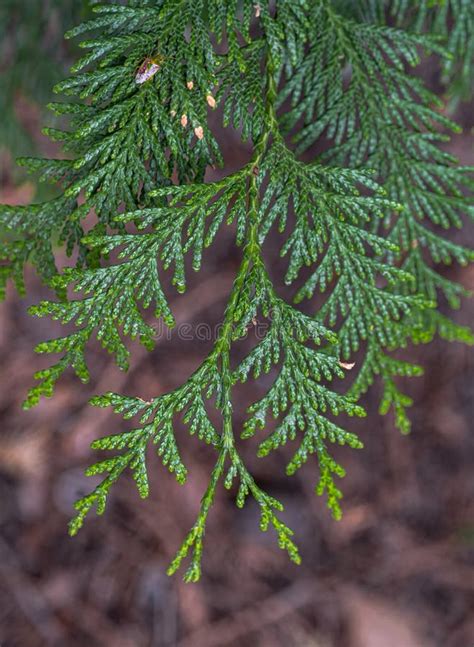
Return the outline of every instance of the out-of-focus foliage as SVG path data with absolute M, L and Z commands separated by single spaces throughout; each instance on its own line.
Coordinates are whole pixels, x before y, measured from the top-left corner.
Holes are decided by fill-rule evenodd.
M 76 47 L 66 47 L 64 32 L 70 27 L 90 14 L 89 3 L 85 0 L 3 0 L 0 4 L 0 113 L 2 117 L 0 124 L 0 148 L 9 152 L 12 157 L 30 152 L 33 143 L 24 125 L 18 117 L 18 101 L 22 100 L 33 105 L 42 110 L 50 97 L 52 86 L 62 78 L 71 60 Z
M 474 96 L 474 3 L 470 0 L 361 0 L 357 2 L 350 0 L 340 0 L 336 3 L 341 11 L 355 19 L 382 24 L 392 24 L 417 33 L 426 33 L 437 36 L 449 55 L 441 57 L 442 79 L 453 107 L 460 101 L 470 101 Z

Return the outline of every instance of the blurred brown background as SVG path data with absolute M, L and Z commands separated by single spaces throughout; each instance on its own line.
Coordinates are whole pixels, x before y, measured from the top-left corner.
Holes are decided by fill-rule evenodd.
M 315 461 L 311 461 L 292 479 L 283 476 L 291 448 L 264 459 L 255 458 L 256 441 L 242 442 L 242 452 L 258 482 L 285 503 L 284 519 L 295 529 L 304 564 L 296 568 L 277 547 L 274 536 L 259 532 L 257 507 L 250 501 L 242 511 L 235 507 L 231 493 L 220 488 L 208 526 L 202 581 L 190 586 L 165 575 L 166 566 L 194 521 L 214 460 L 214 451 L 180 433 L 183 457 L 191 475 L 186 486 L 180 488 L 155 457 L 150 457 L 151 497 L 141 502 L 130 478 L 123 478 L 114 488 L 104 517 L 90 516 L 79 536 L 71 540 L 65 531 L 75 498 L 91 488 L 93 479 L 83 476 L 83 470 L 94 458 L 88 444 L 95 438 L 120 428 L 120 418 L 86 405 L 90 395 L 110 390 L 150 398 L 185 380 L 207 351 L 210 340 L 161 339 L 151 354 L 135 346 L 130 373 L 122 374 L 96 346 L 90 352 L 93 382 L 85 388 L 70 374 L 59 383 L 56 396 L 26 414 L 20 405 L 34 373 L 45 363 L 31 351 L 36 343 L 62 332 L 59 325 L 27 316 L 27 306 L 49 295 L 31 271 L 27 272 L 28 297 L 21 301 L 11 288 L 4 304 L 0 305 L 0 497 L 0 647 L 293 647 L 474 647 L 474 452 L 472 391 L 474 371 L 473 351 L 458 344 L 436 343 L 407 351 L 406 355 L 425 365 L 426 375 L 406 383 L 407 392 L 414 397 L 412 435 L 404 438 L 394 429 L 391 417 L 377 416 L 377 388 L 364 402 L 369 412 L 368 419 L 348 423 L 366 443 L 363 452 L 337 447 L 334 454 L 346 468 L 342 522 L 332 522 L 323 502 L 313 491 L 317 476 Z M 182 297 L 169 292 L 179 322 L 218 324 L 239 259 L 228 230 L 207 254 L 203 269 Z M 32 182 L 14 174 L 11 150 L 3 145 L 0 198 L 2 202 L 28 203 L 36 189 Z M 19 89 L 12 94 L 12 107 L 22 127 L 44 154 L 55 151 L 40 133 L 39 107 Z M 465 135 L 455 137 L 450 148 L 465 163 L 473 163 L 470 106 L 461 106 L 455 115 L 465 128 Z M 229 168 L 237 168 L 248 156 L 237 135 L 227 132 L 223 138 Z M 252 383 L 237 392 L 236 425 L 241 424 L 249 396 L 260 397 L 265 385 Z M 446 268 L 446 275 L 474 289 L 474 269 Z M 276 278 L 282 265 L 275 257 L 281 239 L 275 234 L 266 247 Z M 472 300 L 455 317 L 462 324 L 473 320 L 474 307 Z M 432 61 L 423 66 L 428 82 L 436 78 L 436 65 Z M 454 239 L 473 243 L 473 230 L 454 233 Z

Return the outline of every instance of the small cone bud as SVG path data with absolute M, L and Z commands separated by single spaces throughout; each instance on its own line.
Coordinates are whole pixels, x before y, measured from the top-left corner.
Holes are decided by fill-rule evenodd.
M 210 94 L 208 94 L 206 98 L 206 100 L 208 104 L 211 108 L 215 108 L 216 104 L 216 101 L 214 97 Z
M 339 364 L 341 367 L 347 370 L 351 370 L 355 365 L 355 361 L 354 363 L 348 363 L 340 361 Z
M 180 121 L 183 128 L 187 127 L 188 119 L 186 114 L 183 114 Z
M 173 117 L 175 117 L 177 113 L 176 112 L 175 110 L 171 110 L 170 115 Z

